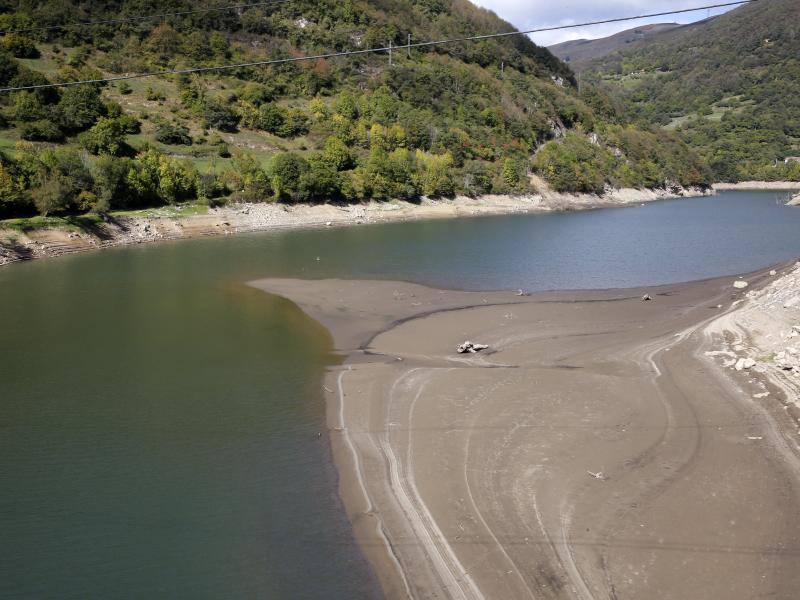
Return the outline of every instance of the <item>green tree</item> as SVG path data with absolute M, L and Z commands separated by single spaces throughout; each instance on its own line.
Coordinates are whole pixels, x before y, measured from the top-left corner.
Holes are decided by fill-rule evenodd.
M 7 166 L 0 159 L 0 216 L 14 216 L 24 214 L 28 209 L 30 202 L 24 190 L 24 185 L 15 177 Z
M 93 85 L 79 85 L 66 88 L 62 93 L 58 106 L 60 112 L 62 127 L 68 132 L 76 133 L 90 128 L 106 111 L 101 99 L 99 88 Z
M 332 136 L 326 139 L 323 155 L 325 161 L 338 171 L 342 171 L 352 168 L 355 164 L 354 157 L 347 144 L 338 137 Z
M 93 127 L 87 131 L 81 134 L 80 139 L 81 146 L 94 155 L 105 154 L 115 156 L 122 154 L 130 149 L 125 140 L 125 129 L 118 119 L 112 119 L 101 117 Z
M 8 33 L 0 39 L 0 49 L 8 52 L 17 58 L 32 59 L 39 58 L 40 53 L 32 40 L 16 33 Z
M 281 200 L 289 200 L 296 201 L 300 198 L 301 178 L 309 169 L 308 162 L 301 156 L 295 153 L 289 152 L 275 155 L 270 163 L 269 170 L 270 180 L 275 198 Z
M 516 160 L 509 157 L 504 160 L 501 175 L 504 183 L 509 190 L 514 190 L 518 187 L 520 182 L 519 167 Z

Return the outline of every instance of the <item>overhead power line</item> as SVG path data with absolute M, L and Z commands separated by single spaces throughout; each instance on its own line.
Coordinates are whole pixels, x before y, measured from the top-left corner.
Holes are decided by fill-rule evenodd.
M 61 24 L 0 31 L 0 35 L 12 33 L 29 33 L 39 31 L 45 31 L 67 29 L 71 27 L 82 27 L 98 25 L 111 25 L 146 21 L 198 14 L 221 12 L 282 4 L 293 0 L 270 0 L 270 1 L 246 4 L 240 4 L 172 12 L 139 16 L 123 17 L 110 19 L 87 21 L 77 21 Z
M 91 84 L 99 84 L 136 79 L 170 75 L 181 75 L 222 71 L 262 66 L 266 66 L 343 57 L 431 47 L 469 41 L 477 41 L 553 31 L 663 16 L 755 3 L 760 0 L 741 0 L 732 2 L 720 3 L 692 8 L 601 20 L 574 24 L 548 27 L 519 31 L 514 31 L 412 43 L 404 45 L 334 52 L 313 55 L 193 68 L 162 70 L 103 78 L 24 86 L 0 88 L 0 93 L 49 88 L 57 88 Z

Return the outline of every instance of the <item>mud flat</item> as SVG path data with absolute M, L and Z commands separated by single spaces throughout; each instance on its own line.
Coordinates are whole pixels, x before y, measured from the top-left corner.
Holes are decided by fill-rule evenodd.
M 796 421 L 771 395 L 754 399 L 755 370 L 725 367 L 718 353 L 731 321 L 748 298 L 791 268 L 772 276 L 766 271 L 746 276 L 748 288 L 733 287 L 734 277 L 644 289 L 518 295 L 514 292 L 448 292 L 400 282 L 268 280 L 253 282 L 254 287 L 289 298 L 330 329 L 337 349 L 347 357 L 325 381 L 331 442 L 340 475 L 340 490 L 358 538 L 390 598 L 796 598 L 800 583 L 800 458 Z M 490 346 L 477 354 L 458 355 L 455 347 L 467 339 Z

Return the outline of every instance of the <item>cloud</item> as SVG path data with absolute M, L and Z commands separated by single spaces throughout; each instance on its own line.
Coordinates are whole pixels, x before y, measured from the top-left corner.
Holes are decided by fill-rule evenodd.
M 572 25 L 578 23 L 690 8 L 713 3 L 709 0 L 567 0 L 559 1 L 541 0 L 471 0 L 476 4 L 492 10 L 521 30 L 527 30 L 555 26 Z M 535 34 L 531 36 L 537 44 L 546 46 L 568 40 L 599 38 L 644 24 L 670 22 L 688 23 L 730 10 L 723 8 L 624 22 L 560 30 Z

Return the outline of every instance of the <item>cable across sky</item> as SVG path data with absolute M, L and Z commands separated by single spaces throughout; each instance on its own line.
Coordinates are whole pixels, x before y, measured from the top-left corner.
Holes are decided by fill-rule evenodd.
M 755 3 L 760 0 L 740 0 L 731 2 L 720 3 L 684 9 L 572 24 L 539 28 L 520 31 L 513 31 L 411 43 L 396 46 L 392 45 L 376 48 L 331 52 L 313 55 L 191 68 L 179 69 L 170 69 L 94 79 L 13 87 L 0 88 L 0 93 L 51 88 L 58 88 L 92 84 L 100 84 L 144 78 L 172 75 L 182 75 L 215 72 L 245 68 L 301 62 L 396 51 L 426 48 L 462 42 L 477 41 L 538 33 L 612 23 L 693 12 L 717 8 Z M 291 0 L 280 0 L 286 2 Z

